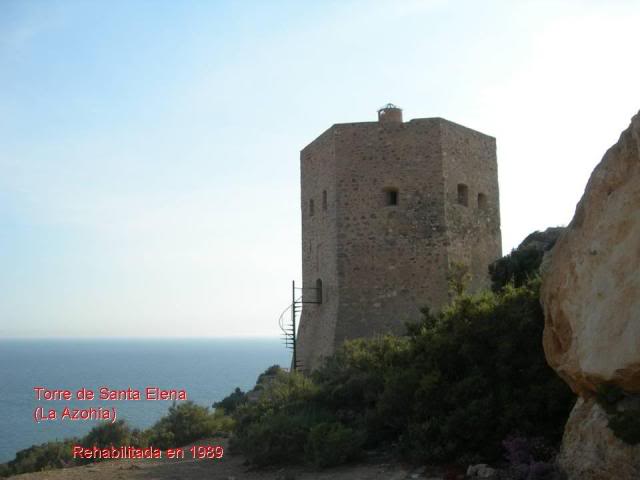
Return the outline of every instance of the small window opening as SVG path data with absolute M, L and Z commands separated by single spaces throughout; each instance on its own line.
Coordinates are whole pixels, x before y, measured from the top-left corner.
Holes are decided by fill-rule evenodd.
M 392 189 L 394 188 L 390 189 L 386 189 L 385 191 L 386 205 L 391 206 L 399 205 L 398 204 L 398 189 Z
M 487 196 L 483 193 L 478 193 L 477 199 L 477 203 L 478 209 L 479 209 L 483 210 L 487 208 Z
M 322 280 L 317 278 L 316 283 L 316 298 L 317 302 L 321 304 L 323 300 L 322 284 Z
M 314 205 L 314 201 L 315 200 L 311 199 L 309 201 L 309 215 L 312 216 L 314 215 L 314 209 L 315 211 Z
M 460 205 L 468 206 L 468 186 L 464 184 L 458 184 L 457 189 L 457 200 Z
M 327 192 L 325 189 L 322 194 L 322 207 L 325 212 L 327 209 Z

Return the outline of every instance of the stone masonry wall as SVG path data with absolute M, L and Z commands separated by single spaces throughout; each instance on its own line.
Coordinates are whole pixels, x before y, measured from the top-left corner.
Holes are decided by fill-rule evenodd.
M 476 291 L 488 285 L 488 265 L 501 256 L 501 241 L 498 182 L 496 152 L 496 143 L 494 138 L 440 118 L 441 128 L 441 141 L 444 167 L 445 209 L 448 239 L 449 267 L 456 263 L 469 267 L 471 275 L 471 290 Z M 458 197 L 458 185 L 465 185 L 467 189 L 467 205 L 460 204 Z
M 298 331 L 298 358 L 303 368 L 308 369 L 315 368 L 318 364 L 318 359 L 333 352 L 335 344 L 335 326 L 338 315 L 338 290 L 337 269 L 336 172 L 334 131 L 331 127 L 301 152 L 301 191 L 303 288 L 315 287 L 317 279 L 322 279 L 323 301 L 321 305 L 309 304 L 304 305 Z M 315 293 L 313 290 L 304 290 L 304 296 L 313 301 Z M 310 215 L 310 200 L 314 202 L 314 215 Z M 326 190 L 326 210 L 323 203 L 323 194 Z
M 404 322 L 420 319 L 420 306 L 440 306 L 446 299 L 446 260 L 441 157 L 437 122 L 380 124 L 372 123 L 337 125 L 336 146 L 339 201 L 338 224 L 338 274 L 340 301 L 336 337 L 338 344 L 346 339 L 380 333 L 404 334 Z M 387 205 L 386 192 L 390 189 L 397 189 L 397 205 Z

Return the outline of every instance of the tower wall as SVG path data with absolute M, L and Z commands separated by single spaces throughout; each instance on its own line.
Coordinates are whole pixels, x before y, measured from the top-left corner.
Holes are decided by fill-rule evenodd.
M 449 300 L 448 274 L 453 264 L 460 263 L 468 267 L 472 276 L 472 290 L 488 286 L 487 265 L 500 256 L 499 199 L 494 138 L 438 118 L 400 122 L 378 121 L 334 125 L 301 152 L 303 283 L 304 287 L 314 287 L 318 277 L 323 281 L 323 301 L 321 305 L 304 305 L 298 336 L 298 356 L 304 369 L 311 370 L 319 366 L 323 357 L 329 355 L 345 340 L 385 333 L 404 334 L 405 322 L 420 320 L 420 309 L 426 305 L 437 310 Z M 466 187 L 467 205 L 460 204 L 459 185 Z M 310 199 L 314 200 L 314 213 L 310 214 Z M 325 190 L 328 208 L 322 207 Z M 480 209 L 478 205 L 478 192 L 483 195 Z
M 371 123 L 339 125 L 336 140 L 338 200 L 338 259 L 339 305 L 336 339 L 337 345 L 346 339 L 380 333 L 404 334 L 404 322 L 419 320 L 421 305 L 440 305 L 446 298 L 446 263 L 442 173 L 438 122 L 395 124 Z M 388 191 L 396 191 L 397 205 L 388 205 Z
M 305 299 L 312 301 L 316 300 L 314 288 L 318 279 L 322 279 L 322 304 L 304 304 L 298 332 L 297 349 L 297 356 L 304 368 L 316 368 L 319 358 L 329 355 L 335 350 L 335 324 L 338 317 L 337 239 L 336 164 L 334 133 L 333 126 L 300 152 L 301 181 L 302 251 L 302 278 L 304 290 L 296 295 L 304 295 Z M 310 203 L 312 199 L 314 204 L 314 215 L 310 214 Z M 326 210 L 322 199 L 326 190 Z
M 488 286 L 488 265 L 501 256 L 501 241 L 498 180 L 495 138 L 486 135 L 446 120 L 441 120 L 441 142 L 443 158 L 445 195 L 444 205 L 446 218 L 449 268 L 458 263 L 468 268 L 471 275 L 469 289 L 474 292 Z M 467 186 L 467 205 L 462 205 L 458 200 L 458 185 Z

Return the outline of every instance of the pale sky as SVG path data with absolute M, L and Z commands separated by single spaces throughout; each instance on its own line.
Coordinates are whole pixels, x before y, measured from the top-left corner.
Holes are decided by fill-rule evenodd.
M 290 300 L 290 282 L 301 277 L 299 185 L 299 150 L 334 123 L 376 120 L 376 109 L 390 101 L 404 108 L 404 118 L 442 117 L 497 137 L 504 254 L 534 230 L 568 223 L 592 170 L 640 108 L 640 63 L 638 59 L 639 1 L 446 1 L 442 0 L 336 1 L 0 1 L 0 7 L 0 336 L 278 336 L 277 316 Z

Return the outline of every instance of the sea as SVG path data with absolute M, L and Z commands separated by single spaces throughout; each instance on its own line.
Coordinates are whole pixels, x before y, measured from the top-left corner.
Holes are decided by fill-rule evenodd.
M 117 419 L 125 419 L 132 427 L 147 428 L 168 412 L 171 400 L 141 401 L 80 401 L 75 399 L 78 389 L 94 391 L 97 397 L 102 386 L 112 390 L 139 390 L 143 397 L 146 387 L 156 387 L 166 390 L 185 390 L 188 399 L 200 405 L 210 407 L 238 387 L 245 391 L 253 387 L 259 374 L 272 365 L 289 366 L 290 353 L 277 338 L 216 339 L 0 339 L 0 463 L 12 460 L 18 450 L 49 441 L 85 435 L 90 429 L 105 420 L 51 420 L 38 423 L 34 420 L 34 412 L 41 406 L 46 413 L 51 408 L 59 414 L 65 407 L 84 409 L 91 408 L 116 408 Z M 43 387 L 50 390 L 63 389 L 72 391 L 74 399 L 55 401 L 37 400 L 34 387 Z

